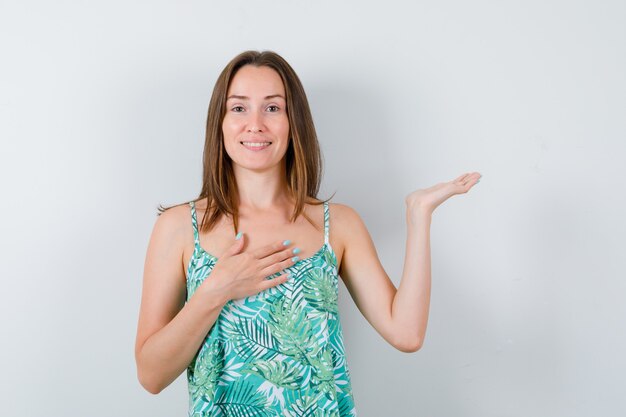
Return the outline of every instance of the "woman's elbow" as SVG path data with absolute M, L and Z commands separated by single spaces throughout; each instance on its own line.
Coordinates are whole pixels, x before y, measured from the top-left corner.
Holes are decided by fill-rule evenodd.
M 158 381 L 154 378 L 151 378 L 143 372 L 138 368 L 137 371 L 137 377 L 139 382 L 144 389 L 150 393 L 155 395 L 160 393 L 165 387 Z
M 163 389 L 164 388 L 160 386 L 149 381 L 145 381 L 141 379 L 139 379 L 139 381 L 143 388 L 150 393 L 155 395 L 160 393 Z
M 413 338 L 411 339 L 405 339 L 394 344 L 394 347 L 398 350 L 405 353 L 413 353 L 418 351 L 422 347 L 423 341 L 421 338 Z

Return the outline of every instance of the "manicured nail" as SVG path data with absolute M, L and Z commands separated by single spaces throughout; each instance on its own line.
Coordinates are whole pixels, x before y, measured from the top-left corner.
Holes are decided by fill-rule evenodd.
M 289 240 L 285 240 L 284 242 L 283 240 L 283 245 L 286 246 L 287 246 L 292 242 Z
M 478 179 L 476 183 L 479 183 L 480 181 L 480 179 Z
M 293 256 L 295 257 L 291 258 L 292 262 L 296 262 L 300 259 L 299 258 L 298 256 Z
M 292 251 L 293 254 L 298 254 L 301 250 L 298 248 L 294 248 Z
M 243 232 L 239 232 L 236 236 L 236 238 L 234 239 L 239 240 L 242 236 L 243 234 L 241 233 Z
M 288 273 L 287 276 L 287 280 L 289 280 L 293 279 L 293 277 L 291 273 Z

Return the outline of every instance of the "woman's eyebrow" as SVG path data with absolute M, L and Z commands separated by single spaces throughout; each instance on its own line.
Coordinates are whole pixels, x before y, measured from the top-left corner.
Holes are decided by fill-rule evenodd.
M 249 100 L 249 97 L 240 95 L 231 95 L 226 99 L 228 100 L 232 99 Z M 282 95 L 278 94 L 274 94 L 265 97 L 265 100 L 267 100 L 278 97 L 285 99 L 284 98 Z

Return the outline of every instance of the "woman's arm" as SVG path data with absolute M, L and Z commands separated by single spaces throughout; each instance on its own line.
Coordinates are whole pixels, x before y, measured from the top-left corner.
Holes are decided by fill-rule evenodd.
M 407 234 L 404 267 L 399 287 L 395 287 L 380 263 L 373 242 L 363 222 L 355 211 L 349 207 L 340 205 L 335 223 L 344 246 L 342 261 L 339 272 L 356 305 L 364 316 L 382 337 L 399 350 L 406 352 L 416 352 L 422 345 L 427 327 L 430 299 L 431 279 L 430 230 L 432 215 L 435 208 L 452 195 L 466 193 L 477 181 L 481 176 L 477 173 L 463 175 L 452 181 L 411 193 L 406 199 Z
M 191 362 L 220 313 L 223 307 L 229 300 L 246 297 L 283 283 L 287 280 L 287 273 L 271 279 L 266 278 L 294 264 L 292 249 L 281 241 L 273 243 L 252 251 L 243 251 L 246 235 L 235 241 L 227 251 L 223 253 L 212 269 L 210 278 L 203 281 L 186 304 L 186 280 L 183 262 L 183 252 L 186 242 L 194 242 L 189 210 L 182 206 L 167 210 L 157 218 L 150 241 L 145 262 L 141 304 L 135 349 L 138 379 L 144 388 L 154 394 L 159 393 L 179 376 Z
M 210 294 L 211 289 L 201 285 L 186 305 L 186 280 L 182 259 L 183 247 L 190 234 L 181 227 L 184 223 L 181 217 L 189 214 L 175 207 L 160 215 L 155 223 L 148 248 L 145 262 L 142 295 L 135 349 L 138 380 L 149 393 L 157 394 L 174 381 L 190 363 L 219 314 L 226 301 L 217 294 Z M 208 292 L 202 295 L 199 291 Z

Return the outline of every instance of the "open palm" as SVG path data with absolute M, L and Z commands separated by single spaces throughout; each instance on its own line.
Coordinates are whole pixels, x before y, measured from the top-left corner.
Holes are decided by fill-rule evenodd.
M 476 171 L 471 173 L 466 173 L 449 182 L 444 182 L 436 184 L 428 188 L 423 189 L 419 189 L 409 194 L 405 199 L 409 211 L 420 210 L 432 213 L 438 206 L 449 198 L 454 195 L 467 193 L 481 178 L 481 174 Z

